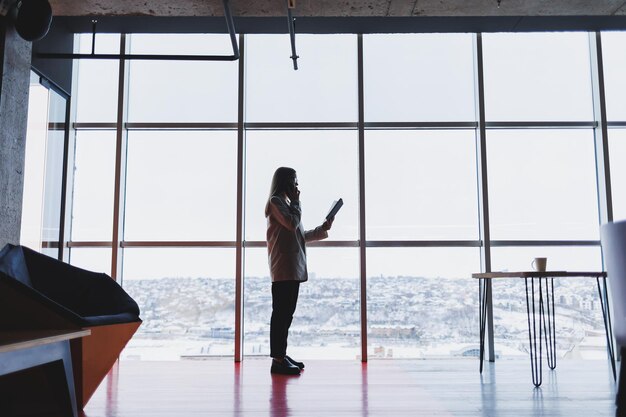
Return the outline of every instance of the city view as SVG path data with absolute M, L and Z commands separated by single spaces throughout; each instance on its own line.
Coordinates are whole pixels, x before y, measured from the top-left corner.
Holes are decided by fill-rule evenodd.
M 476 357 L 479 348 L 478 301 L 478 283 L 470 278 L 433 278 L 402 276 L 376 276 L 368 278 L 368 352 L 370 358 L 425 358 Z M 126 280 L 124 287 L 140 306 L 143 323 L 121 356 L 123 360 L 173 360 L 231 356 L 234 352 L 234 338 L 235 284 L 233 279 L 207 278 L 171 278 Z M 309 281 L 301 286 L 298 306 L 290 332 L 289 353 L 305 358 L 360 359 L 360 334 L 359 279 L 318 277 L 311 272 Z M 559 358 L 602 359 L 606 357 L 604 328 L 595 279 L 559 280 L 555 278 L 557 349 Z M 496 356 L 502 358 L 528 355 L 528 329 L 524 280 L 501 280 L 494 283 L 493 292 Z M 269 321 L 271 313 L 271 287 L 269 277 L 246 277 L 244 287 L 244 356 L 269 356 Z

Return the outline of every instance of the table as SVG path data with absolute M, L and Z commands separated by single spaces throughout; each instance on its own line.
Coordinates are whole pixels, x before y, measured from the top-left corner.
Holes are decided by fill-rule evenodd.
M 479 302 L 480 344 L 479 370 L 482 374 L 485 349 L 484 345 L 487 311 L 492 298 L 488 296 L 487 280 L 510 278 L 524 279 L 525 283 L 529 341 L 529 349 L 531 365 L 531 375 L 533 384 L 537 387 L 542 384 L 542 332 L 545 343 L 548 365 L 550 369 L 556 369 L 556 342 L 554 292 L 554 278 L 595 278 L 597 285 L 603 317 L 607 342 L 607 350 L 611 364 L 614 380 L 616 377 L 614 347 L 606 279 L 606 272 L 579 272 L 557 271 L 533 272 L 522 271 L 520 272 L 506 272 L 474 273 L 471 277 L 479 280 Z M 536 303 L 535 286 L 538 285 L 538 295 L 539 299 Z
M 77 416 L 76 398 L 73 375 L 72 360 L 69 340 L 91 335 L 89 330 L 45 330 L 23 331 L 6 331 L 0 332 L 0 376 L 11 374 L 15 372 L 61 361 L 62 369 L 54 367 L 53 377 L 64 383 L 59 385 L 68 388 L 63 398 L 59 398 L 67 415 Z

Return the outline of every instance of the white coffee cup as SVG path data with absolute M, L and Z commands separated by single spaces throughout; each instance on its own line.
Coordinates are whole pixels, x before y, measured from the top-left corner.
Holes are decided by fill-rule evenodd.
M 547 258 L 545 257 L 537 257 L 532 261 L 531 265 L 535 271 L 540 272 L 544 272 L 546 271 L 547 263 Z

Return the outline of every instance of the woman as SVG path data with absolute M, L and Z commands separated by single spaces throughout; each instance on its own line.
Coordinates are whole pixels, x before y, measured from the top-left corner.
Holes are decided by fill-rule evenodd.
M 327 231 L 331 228 L 333 219 L 326 220 L 321 226 L 305 232 L 301 222 L 301 212 L 296 172 L 293 168 L 280 167 L 275 171 L 272 181 L 270 195 L 265 208 L 265 214 L 267 221 L 267 237 L 268 257 L 272 282 L 272 312 L 270 328 L 270 354 L 272 358 L 271 373 L 298 375 L 304 364 L 293 359 L 286 355 L 288 331 L 291 324 L 296 307 L 300 283 L 308 280 L 306 261 L 306 242 L 328 238 Z

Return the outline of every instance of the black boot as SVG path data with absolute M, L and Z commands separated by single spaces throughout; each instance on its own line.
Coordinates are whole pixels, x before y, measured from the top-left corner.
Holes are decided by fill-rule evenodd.
M 273 358 L 270 372 L 273 374 L 296 375 L 300 375 L 300 368 L 290 362 L 286 358 L 281 361 L 274 359 Z
M 295 360 L 288 356 L 284 356 L 286 357 L 284 358 L 292 364 L 296 366 L 300 369 L 304 369 L 305 366 L 303 362 L 300 362 Z

